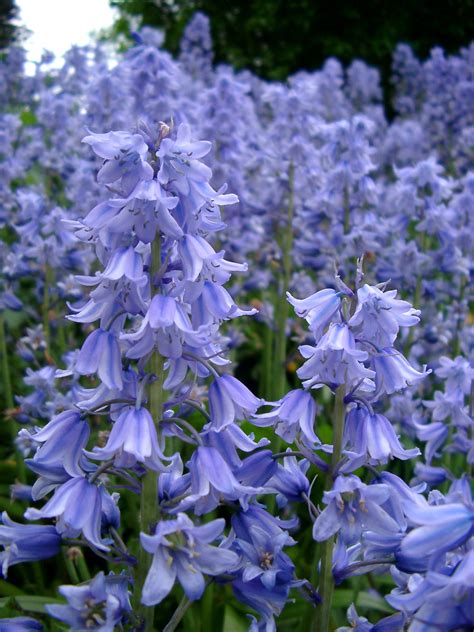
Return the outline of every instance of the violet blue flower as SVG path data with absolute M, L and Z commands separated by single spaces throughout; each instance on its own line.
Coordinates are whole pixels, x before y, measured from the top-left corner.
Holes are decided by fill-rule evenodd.
M 190 600 L 200 599 L 205 588 L 204 574 L 214 576 L 233 571 L 239 559 L 236 553 L 225 548 L 209 545 L 222 534 L 225 524 L 224 519 L 218 519 L 196 527 L 186 514 L 180 512 L 175 519 L 159 522 L 153 535 L 141 534 L 141 543 L 145 550 L 153 555 L 153 560 L 147 575 L 142 594 L 142 602 L 146 605 L 157 605 L 168 595 L 177 578 Z

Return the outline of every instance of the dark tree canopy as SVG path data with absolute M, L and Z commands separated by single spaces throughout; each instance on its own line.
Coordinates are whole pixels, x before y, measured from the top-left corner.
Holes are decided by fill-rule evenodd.
M 0 50 L 6 48 L 15 38 L 17 31 L 17 27 L 12 23 L 13 19 L 17 17 L 18 10 L 15 4 L 14 0 L 0 0 Z
M 419 57 L 426 57 L 433 46 L 440 45 L 448 52 L 454 52 L 474 39 L 474 0 L 445 0 L 441 2 L 427 2 L 423 0 L 401 0 L 394 2 L 375 0 L 342 1 L 338 0 L 233 0 L 226 2 L 211 0 L 111 0 L 111 4 L 119 9 L 121 16 L 116 25 L 116 32 L 128 33 L 130 16 L 138 16 L 142 25 L 154 25 L 164 29 L 166 47 L 173 52 L 177 52 L 184 27 L 196 10 L 202 11 L 210 18 L 216 61 L 226 61 L 238 68 L 250 68 L 262 77 L 281 80 L 297 70 L 319 68 L 327 57 L 336 56 L 345 64 L 357 58 L 379 67 L 388 77 L 393 50 L 398 42 L 409 43 Z

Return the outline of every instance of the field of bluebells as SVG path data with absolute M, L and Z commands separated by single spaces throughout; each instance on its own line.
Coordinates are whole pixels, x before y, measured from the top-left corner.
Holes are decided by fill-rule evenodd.
M 474 233 L 474 44 L 449 57 L 436 47 L 423 63 L 403 44 L 393 52 L 393 119 L 384 114 L 378 71 L 356 60 L 346 70 L 333 58 L 318 72 L 299 72 L 284 83 L 266 82 L 250 73 L 213 65 L 208 19 L 198 13 L 187 27 L 177 60 L 163 49 L 161 33 L 146 28 L 136 35 L 136 44 L 114 60 L 104 46 L 71 49 L 58 69 L 46 53 L 33 74 L 25 74 L 23 49 L 12 46 L 0 60 L 0 254 L 1 258 L 0 331 L 2 417 L 0 460 L 1 543 L 0 630 L 188 632 L 469 631 L 474 627 L 474 508 L 470 485 L 474 459 L 473 322 L 469 315 Z

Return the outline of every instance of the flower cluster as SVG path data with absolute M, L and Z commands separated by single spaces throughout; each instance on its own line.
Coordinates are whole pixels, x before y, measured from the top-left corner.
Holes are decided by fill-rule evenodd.
M 0 59 L 0 257 L 4 273 L 0 285 L 0 367 L 5 416 L 2 467 L 16 476 L 0 527 L 1 564 L 5 595 L 21 571 L 16 564 L 36 562 L 34 579 L 53 568 L 61 600 L 40 596 L 47 613 L 71 630 L 176 629 L 189 607 L 203 625 L 241 628 L 247 610 L 251 632 L 290 628 L 296 621 L 323 632 L 342 624 L 344 606 L 353 629 L 367 630 L 471 629 L 473 506 L 470 485 L 473 458 L 472 270 L 474 119 L 472 45 L 449 57 L 438 48 L 423 62 L 404 44 L 394 51 L 394 118 L 385 117 L 379 73 L 357 59 L 346 69 L 334 58 L 317 71 L 296 73 L 285 82 L 266 82 L 249 72 L 214 64 L 209 19 L 198 12 L 186 28 L 177 59 L 163 49 L 163 34 L 146 27 L 135 35 L 135 44 L 112 64 L 103 45 L 71 49 L 58 68 L 46 52 L 33 74 L 24 73 L 25 52 L 13 45 Z M 0 629 L 39 630 L 44 616 L 22 596 L 2 607 Z M 372 625 L 370 619 L 393 608 L 398 611 Z M 64 551 L 64 565 L 47 561 Z M 208 612 L 213 590 L 216 597 L 213 616 Z

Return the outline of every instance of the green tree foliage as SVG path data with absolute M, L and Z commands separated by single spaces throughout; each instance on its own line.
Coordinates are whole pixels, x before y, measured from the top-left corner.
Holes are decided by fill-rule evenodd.
M 13 0 L 0 0 L 0 50 L 5 49 L 10 43 L 16 39 L 17 31 L 17 27 L 12 22 L 17 16 L 18 10 Z
M 327 57 L 335 56 L 347 64 L 357 57 L 382 69 L 384 77 L 388 77 L 393 49 L 398 42 L 410 43 L 418 56 L 425 57 L 433 46 L 440 45 L 448 52 L 454 52 L 474 38 L 474 0 L 445 0 L 441 2 L 427 2 L 423 0 L 399 0 L 395 2 L 376 0 L 343 1 L 339 0 L 234 0 L 227 2 L 212 0 L 110 0 L 112 5 L 118 8 L 120 17 L 115 26 L 116 33 L 129 33 L 132 15 L 142 25 L 158 26 L 164 30 L 166 47 L 176 54 L 184 27 L 196 10 L 202 11 L 210 17 L 216 61 L 225 61 L 239 68 L 249 68 L 261 76 L 270 79 L 281 79 L 298 70 L 319 68 Z

